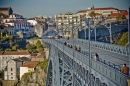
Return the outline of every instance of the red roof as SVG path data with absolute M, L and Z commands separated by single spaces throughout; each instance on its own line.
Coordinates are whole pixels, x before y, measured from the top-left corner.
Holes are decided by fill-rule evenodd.
M 115 17 L 119 15 L 120 14 L 126 16 L 128 15 L 128 12 L 125 12 L 123 11 L 119 13 L 112 13 L 108 16 L 111 17 Z
M 126 16 L 127 14 L 128 16 L 128 12 L 125 10 L 120 11 L 121 14 Z
M 30 53 L 26 50 L 22 50 L 20 51 L 6 51 L 2 54 L 5 55 L 30 55 Z
M 117 9 L 112 7 L 107 7 L 105 8 L 93 8 L 90 10 L 106 10 Z
M 86 10 L 81 10 L 76 13 L 86 13 L 88 11 Z
M 35 68 L 37 66 L 38 62 L 36 61 L 32 61 L 34 62 L 27 62 L 22 65 L 22 67 Z

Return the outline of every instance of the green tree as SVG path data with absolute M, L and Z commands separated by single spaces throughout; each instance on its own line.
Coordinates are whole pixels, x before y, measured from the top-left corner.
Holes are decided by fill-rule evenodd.
M 89 15 L 91 18 L 95 18 L 96 16 L 95 11 L 91 11 L 89 14 Z
M 36 44 L 35 44 L 37 48 L 42 46 L 42 45 L 39 39 Z
M 122 21 L 123 17 L 122 14 L 118 14 L 116 17 L 116 21 Z
M 38 52 L 42 52 L 44 50 L 43 46 L 39 47 L 37 49 Z
M 15 45 L 16 46 L 12 46 L 12 50 L 15 51 L 17 50 L 17 46 Z
M 6 48 L 6 51 L 11 51 L 13 49 L 10 48 Z
M 2 49 L 4 48 L 0 47 L 0 51 L 4 50 Z
M 91 11 L 89 14 L 89 15 L 92 19 L 93 21 L 93 25 L 94 23 L 94 19 L 96 16 L 96 15 L 95 11 Z
M 125 46 L 128 42 L 128 32 L 125 32 L 117 42 L 117 44 Z
M 3 34 L 4 32 L 4 36 L 8 36 L 8 31 L 6 30 L 4 30 Z
M 26 47 L 27 50 L 31 52 L 34 52 L 36 50 L 36 46 L 35 45 L 27 44 Z

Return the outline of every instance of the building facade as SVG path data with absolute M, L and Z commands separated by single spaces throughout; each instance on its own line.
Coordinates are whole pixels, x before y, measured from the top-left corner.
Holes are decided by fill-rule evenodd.
M 33 72 L 35 69 L 38 63 L 37 61 L 32 61 L 34 62 L 27 62 L 23 64 L 20 68 L 20 80 L 24 74 L 29 72 Z
M 72 37 L 72 30 L 75 30 L 75 38 L 79 37 L 78 36 L 78 29 L 79 29 L 83 28 L 81 26 L 82 21 L 81 20 L 81 16 L 75 13 L 67 12 L 69 13 L 63 13 L 56 16 L 55 15 L 55 20 L 58 33 L 60 36 L 68 37 Z
M 21 51 L 6 51 L 0 52 L 0 68 L 1 72 L 3 70 L 7 67 L 7 64 L 9 60 L 18 58 L 22 57 L 26 57 L 31 58 L 31 54 L 27 51 L 23 50 Z
M 9 60 L 7 63 L 7 66 L 5 70 L 4 71 L 4 80 L 19 80 L 20 78 L 20 66 L 21 66 L 23 62 L 21 60 L 17 59 L 11 59 L 13 60 Z

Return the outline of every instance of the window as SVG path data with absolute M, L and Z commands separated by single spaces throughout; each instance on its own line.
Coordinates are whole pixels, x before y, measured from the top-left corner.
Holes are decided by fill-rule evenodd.
M 13 75 L 13 73 L 10 74 Z
M 10 78 L 13 79 L 13 77 Z
M 13 68 L 11 68 L 11 71 L 13 71 Z

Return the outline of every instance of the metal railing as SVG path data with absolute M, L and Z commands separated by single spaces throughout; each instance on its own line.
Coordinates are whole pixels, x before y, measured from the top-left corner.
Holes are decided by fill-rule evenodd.
M 115 64 L 114 66 L 109 63 L 107 63 L 101 60 L 100 61 L 96 61 L 92 59 L 91 60 L 91 65 L 90 65 L 92 69 L 99 73 L 100 74 L 105 77 L 110 81 L 116 84 L 118 85 L 116 86 L 127 86 L 127 79 L 129 77 L 123 74 L 119 71 L 117 71 L 115 67 L 117 66 Z M 89 64 L 89 59 L 88 55 L 81 52 L 74 51 L 77 53 L 74 53 L 74 57 L 88 66 Z M 43 42 L 46 42 L 55 46 L 62 51 L 63 51 L 63 48 L 64 44 L 62 42 L 51 39 L 43 39 Z M 64 53 L 70 57 L 71 58 L 73 54 L 72 48 L 66 47 L 64 47 Z

